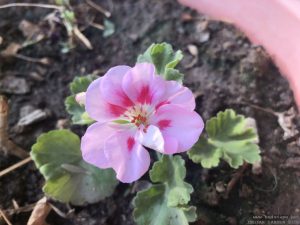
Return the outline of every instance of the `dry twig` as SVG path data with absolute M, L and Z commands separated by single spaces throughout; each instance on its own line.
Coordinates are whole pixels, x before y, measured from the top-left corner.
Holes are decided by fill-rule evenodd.
M 36 7 L 40 8 L 55 9 L 60 10 L 63 8 L 60 6 L 46 4 L 34 3 L 9 3 L 11 4 L 0 5 L 0 9 L 3 9 L 15 7 Z
M 28 212 L 33 210 L 33 209 L 36 204 L 34 203 L 32 204 L 27 205 L 17 208 L 18 209 L 13 208 L 15 209 L 9 209 L 5 210 L 6 214 L 8 215 L 12 215 L 24 212 Z
M 225 196 L 224 198 L 226 199 L 228 198 L 230 193 L 232 190 L 236 185 L 240 179 L 243 175 L 244 171 L 248 168 L 249 164 L 248 163 L 244 163 L 242 167 L 234 174 L 232 178 L 229 182 L 226 189 Z
M 95 3 L 90 0 L 86 0 L 86 3 L 91 7 L 95 9 L 106 16 L 106 17 L 110 17 L 111 15 L 111 13 L 110 12 L 99 5 Z
M 0 95 L 0 150 L 1 150 L 6 154 L 12 154 L 20 158 L 24 158 L 28 156 L 28 153 L 23 149 L 18 146 L 10 140 L 7 132 L 8 122 L 8 106 L 6 98 L 4 96 Z
M 0 177 L 1 177 L 20 167 L 28 163 L 32 160 L 31 157 L 29 157 L 25 159 L 5 169 L 0 172 Z
M 66 219 L 67 218 L 68 218 L 74 213 L 75 209 L 68 209 L 70 210 L 66 213 L 62 211 L 58 208 L 52 204 L 50 202 L 49 204 L 54 212 L 60 216 L 61 217 Z
M 93 48 L 90 42 L 81 32 L 76 25 L 73 29 L 73 32 L 76 37 L 89 49 L 93 49 Z
M 241 102 L 242 104 L 250 106 L 252 108 L 268 113 L 276 117 L 278 117 L 278 114 L 274 111 L 272 109 L 260 107 L 260 106 L 247 102 Z
M 103 25 L 97 23 L 91 22 L 90 25 L 95 28 L 100 30 L 104 30 L 105 29 Z
M 7 224 L 8 225 L 12 225 L 12 224 L 7 217 L 4 212 L 0 209 L 0 219 L 2 217 Z
M 35 63 L 39 63 L 44 65 L 48 65 L 50 64 L 50 60 L 47 58 L 34 58 L 27 56 L 19 54 L 15 54 L 14 57 L 30 62 Z

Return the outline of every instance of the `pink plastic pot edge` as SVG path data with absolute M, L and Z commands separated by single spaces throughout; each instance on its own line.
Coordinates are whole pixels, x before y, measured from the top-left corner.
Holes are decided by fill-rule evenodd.
M 202 13 L 209 15 L 213 18 L 233 23 L 247 35 L 252 42 L 263 46 L 270 55 L 284 76 L 287 78 L 294 93 L 295 99 L 299 109 L 300 103 L 300 81 L 299 77 L 300 69 L 300 0 L 179 0 L 180 3 L 195 9 Z

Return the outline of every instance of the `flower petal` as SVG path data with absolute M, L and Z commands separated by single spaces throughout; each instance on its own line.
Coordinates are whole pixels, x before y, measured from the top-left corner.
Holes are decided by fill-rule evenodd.
M 164 149 L 163 153 L 166 154 L 173 154 L 177 153 L 178 147 L 178 141 L 174 138 L 170 136 L 166 135 L 163 134 L 164 142 Z
M 151 125 L 144 131 L 145 130 L 140 130 L 138 136 L 138 141 L 144 146 L 149 148 L 160 152 L 163 153 L 164 147 L 164 139 L 158 127 Z
M 165 82 L 159 77 L 155 73 L 155 68 L 153 64 L 147 63 L 141 63 L 135 65 L 131 70 L 127 72 L 123 79 L 122 87 L 124 91 L 132 101 L 136 104 L 155 104 L 159 102 L 164 93 L 165 89 Z
M 92 82 L 88 88 L 86 93 L 86 97 L 85 108 L 89 116 L 93 119 L 99 122 L 105 122 L 116 119 L 126 111 L 126 108 L 117 105 L 111 104 L 104 100 L 100 88 L 102 80 L 102 77 L 101 77 Z
M 137 180 L 146 173 L 149 168 L 150 164 L 150 158 L 149 154 L 145 148 L 141 145 L 138 142 L 135 138 L 133 133 L 128 131 L 122 131 L 109 138 L 106 143 L 105 148 L 105 153 L 107 157 L 110 162 L 112 167 L 115 171 L 119 180 L 124 183 L 130 183 Z
M 175 104 L 182 107 L 192 111 L 195 109 L 195 98 L 191 90 L 186 87 L 182 86 L 182 85 L 175 81 L 166 81 L 166 91 L 163 97 L 161 103 L 160 101 L 156 107 L 157 108 L 158 108 L 163 105 L 168 104 Z
M 195 144 L 199 137 L 204 127 L 204 124 L 202 119 L 196 112 L 185 109 L 177 105 L 168 104 L 160 107 L 152 117 L 150 123 L 160 128 L 161 131 L 164 137 L 167 137 L 166 146 L 171 147 L 171 146 L 176 147 L 176 142 L 170 138 L 176 139 L 178 143 L 177 147 L 176 152 L 183 152 L 188 150 Z M 168 151 L 172 151 L 169 148 Z
M 100 168 L 106 168 L 111 167 L 110 163 L 107 159 L 104 153 L 104 149 L 106 140 L 110 137 L 114 135 L 118 130 L 114 127 L 111 126 L 107 123 L 101 123 L 97 122 L 88 127 L 88 128 L 84 136 L 82 137 L 81 142 L 81 148 L 83 159 L 87 162 L 96 166 Z
M 124 75 L 132 68 L 128 66 L 117 66 L 112 68 L 103 76 L 102 81 L 100 86 L 103 99 L 108 102 L 115 105 L 121 106 L 125 108 L 132 106 L 133 104 L 132 102 L 124 92 L 122 88 L 122 82 Z

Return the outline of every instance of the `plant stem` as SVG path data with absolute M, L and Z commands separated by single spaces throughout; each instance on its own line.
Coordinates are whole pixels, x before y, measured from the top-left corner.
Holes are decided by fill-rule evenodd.
M 162 154 L 157 151 L 155 151 L 156 153 L 157 158 L 159 161 L 162 157 Z

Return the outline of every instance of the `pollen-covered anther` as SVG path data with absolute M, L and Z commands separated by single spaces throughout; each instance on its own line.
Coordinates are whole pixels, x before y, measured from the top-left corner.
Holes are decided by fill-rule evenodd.
M 138 128 L 141 124 L 142 125 L 146 126 L 147 124 L 147 117 L 140 114 L 136 116 L 133 116 L 133 120 L 132 118 L 131 123 L 134 123 Z

